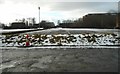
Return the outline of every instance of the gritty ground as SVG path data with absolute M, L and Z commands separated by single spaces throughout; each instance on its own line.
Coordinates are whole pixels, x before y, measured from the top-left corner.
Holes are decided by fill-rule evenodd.
M 9 49 L 0 49 L 2 52 L 2 66 L 0 68 L 3 72 L 118 72 L 118 49 L 116 48 L 111 49 L 105 48 L 106 49 L 88 48 L 54 48 L 28 48 L 11 49 L 11 48 Z

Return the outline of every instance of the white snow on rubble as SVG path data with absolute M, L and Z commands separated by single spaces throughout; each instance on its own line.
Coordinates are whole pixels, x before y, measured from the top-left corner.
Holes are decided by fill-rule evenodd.
M 94 45 L 98 46 L 105 45 L 120 45 L 120 30 L 116 29 L 74 29 L 60 28 L 56 28 L 54 29 L 50 29 L 38 31 L 28 32 L 22 34 L 16 35 L 17 34 L 13 35 L 15 34 L 9 35 L 0 35 L 0 46 L 4 47 L 11 46 L 9 47 L 14 46 L 25 46 L 26 40 L 27 40 L 26 38 L 26 34 L 30 35 L 29 36 L 28 41 L 29 39 L 30 46 L 42 46 L 47 45 L 47 46 L 51 45 L 60 46 L 68 46 L 73 45 L 77 46 L 84 45 Z

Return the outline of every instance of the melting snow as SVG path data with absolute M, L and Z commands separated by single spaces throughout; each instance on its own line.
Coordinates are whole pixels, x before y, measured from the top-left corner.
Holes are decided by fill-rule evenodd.
M 56 29 L 51 29 L 39 31 L 30 32 L 22 34 L 16 35 L 12 34 L 14 35 L 0 35 L 0 46 L 6 47 L 7 46 L 25 46 L 26 41 L 28 40 L 29 41 L 31 46 L 36 46 L 51 45 L 55 45 L 59 46 L 64 45 L 62 46 L 69 45 L 78 45 L 76 46 L 83 45 L 120 45 L 120 37 L 119 33 L 120 31 L 115 29 L 66 29 L 58 28 Z M 26 38 L 26 34 L 29 34 L 29 38 L 28 39 Z

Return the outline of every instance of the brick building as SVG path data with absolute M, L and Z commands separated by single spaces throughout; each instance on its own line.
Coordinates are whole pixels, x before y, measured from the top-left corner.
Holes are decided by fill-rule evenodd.
M 82 27 L 85 28 L 83 27 L 88 28 L 107 28 L 111 29 L 116 27 L 116 21 L 117 19 L 116 18 L 117 14 L 115 13 L 103 13 L 99 14 L 89 14 L 84 16 L 83 19 L 83 25 L 80 26 Z

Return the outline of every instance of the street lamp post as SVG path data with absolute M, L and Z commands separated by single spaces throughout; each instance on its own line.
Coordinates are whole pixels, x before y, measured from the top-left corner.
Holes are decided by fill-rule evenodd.
M 40 7 L 38 7 L 39 11 L 39 29 L 40 27 Z

